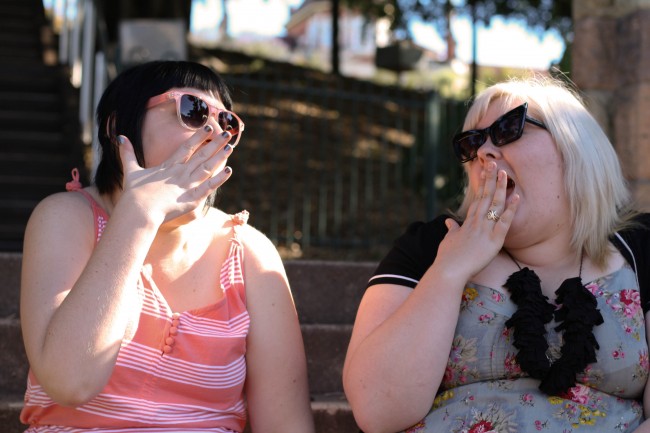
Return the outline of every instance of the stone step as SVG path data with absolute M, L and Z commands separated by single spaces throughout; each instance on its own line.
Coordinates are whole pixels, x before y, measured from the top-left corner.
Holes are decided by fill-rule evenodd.
M 317 395 L 342 393 L 341 374 L 344 360 L 352 329 L 352 325 L 301 325 L 307 361 L 310 392 Z M 28 363 L 23 344 L 19 318 L 11 317 L 0 318 L 0 363 L 3 367 L 3 373 L 0 379 L 0 392 L 19 394 L 24 392 L 28 368 Z
M 16 66 L 12 62 L 8 68 L 0 72 L 0 91 L 14 93 L 27 93 L 50 92 L 56 94 L 60 92 L 59 87 L 64 80 L 61 76 L 59 70 L 51 66 L 46 66 L 35 62 L 31 65 Z M 37 109 L 42 107 L 31 107 Z
M 352 330 L 352 325 L 342 324 L 302 324 L 301 328 L 307 361 L 307 366 L 309 381 L 310 393 L 317 394 L 342 393 L 342 371 L 346 353 Z
M 5 131 L 22 131 L 26 130 L 49 131 L 55 131 L 60 130 L 63 120 L 63 114 L 55 111 L 41 111 L 37 106 L 29 109 L 20 110 L 10 107 L 0 106 L 0 130 Z
M 23 395 L 14 395 L 0 394 L 0 424 L 3 433 L 22 433 L 26 430 L 27 426 L 19 422 L 19 418 L 20 412 L 23 406 Z
M 378 263 L 372 262 L 356 262 L 305 260 L 285 261 L 285 267 L 299 315 L 300 322 L 304 324 L 314 323 L 321 324 L 353 324 L 359 304 L 367 282 Z
M 55 154 L 68 151 L 68 147 L 64 140 L 64 135 L 60 132 L 22 131 L 4 131 L 0 137 L 0 146 L 4 151 L 15 152 L 35 152 Z
M 24 174 L 27 168 L 30 172 L 30 176 L 44 176 L 60 175 L 66 172 L 70 175 L 70 171 L 65 168 L 71 165 L 71 158 L 63 154 L 44 154 L 37 152 L 31 152 L 17 151 L 15 152 L 4 152 L 0 153 L 0 173 L 7 175 L 13 175 Z M 2 128 L 2 121 L 0 121 L 0 128 Z
M 66 175 L 62 173 L 57 176 L 33 176 L 27 173 L 20 175 L 0 175 L 0 184 L 4 189 L 0 190 L 0 200 L 16 200 L 23 199 L 40 201 L 49 195 L 65 190 L 65 185 L 70 179 L 70 170 L 68 170 Z
M 33 61 L 42 60 L 42 49 L 29 49 L 17 48 L 5 46 L 0 46 L 0 61 L 5 62 L 9 62 L 15 60 L 19 60 L 26 61 L 24 60 Z
M 0 318 L 0 363 L 3 367 L 3 373 L 0 377 L 0 393 L 5 394 L 21 395 L 25 390 L 28 367 L 28 363 L 24 348 L 20 326 L 20 320 L 13 318 Z
M 0 318 L 6 318 L 10 317 L 17 318 L 19 314 L 20 278 L 22 259 L 22 254 L 14 252 L 0 252 Z
M 317 433 L 359 433 L 359 429 L 356 424 L 349 405 L 342 394 L 315 395 L 312 400 L 311 406 Z M 23 433 L 27 426 L 22 424 L 19 420 L 20 412 L 23 406 L 23 399 L 22 395 L 0 395 L 0 424 L 2 433 Z M 251 431 L 247 428 L 244 433 L 248 433 Z
M 284 263 L 301 324 L 353 324 L 356 312 L 367 281 L 376 266 L 374 262 L 352 262 L 293 260 Z M 0 253 L 0 317 L 18 316 L 19 283 L 22 258 L 20 253 Z
M 15 111 L 28 111 L 35 108 L 53 113 L 61 110 L 61 98 L 57 93 L 40 91 L 41 92 L 32 92 L 26 93 L 11 91 L 2 88 L 2 84 L 0 84 L 0 106 L 4 109 Z
M 0 28 L 4 34 L 19 34 L 31 37 L 38 32 L 38 27 L 30 17 L 24 17 L 8 16 L 1 11 L 0 12 Z
M 0 32 L 0 46 L 8 46 L 16 48 L 24 49 L 41 50 L 41 44 L 38 38 L 37 34 L 31 34 L 34 32 L 30 31 L 31 32 L 24 32 L 21 34 L 10 32 Z
M 25 229 L 25 225 L 20 223 L 16 224 L 0 222 L 0 250 L 10 252 L 20 252 L 23 248 L 24 238 L 23 234 Z

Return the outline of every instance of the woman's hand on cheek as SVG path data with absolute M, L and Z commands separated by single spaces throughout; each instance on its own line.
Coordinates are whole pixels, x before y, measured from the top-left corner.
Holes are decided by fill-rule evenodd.
M 132 145 L 129 139 L 123 136 L 118 137 L 120 155 L 124 172 L 122 197 L 131 195 L 134 203 L 143 209 L 160 224 L 192 211 L 201 205 L 210 193 L 220 186 L 230 177 L 232 170 L 225 165 L 234 148 L 227 143 L 230 138 L 228 133 L 212 136 L 213 129 L 209 126 L 199 130 L 191 137 L 180 145 L 171 157 L 160 165 L 155 167 L 143 168 L 138 165 Z
M 481 177 L 476 199 L 469 207 L 467 215 L 462 226 L 450 218 L 445 222 L 449 230 L 439 248 L 437 262 L 441 257 L 450 268 L 466 273 L 468 278 L 474 275 L 490 263 L 503 247 L 506 235 L 514 218 L 519 201 L 519 196 L 515 193 L 506 205 L 507 175 L 505 171 L 496 171 L 496 163 L 492 162 L 487 164 Z M 495 211 L 497 217 L 492 219 L 487 216 L 490 211 Z

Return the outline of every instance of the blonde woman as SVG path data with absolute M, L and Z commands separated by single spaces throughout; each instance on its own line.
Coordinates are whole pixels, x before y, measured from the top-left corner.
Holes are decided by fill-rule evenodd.
M 650 411 L 650 396 L 646 397 L 649 368 L 646 319 L 650 286 L 650 215 L 631 213 L 629 196 L 614 148 L 575 93 L 554 79 L 531 79 L 498 83 L 478 95 L 470 108 L 462 131 L 452 141 L 467 178 L 466 194 L 458 213 L 411 224 L 379 265 L 360 304 L 344 368 L 344 388 L 359 426 L 365 433 L 424 432 L 487 432 L 650 431 L 642 411 Z

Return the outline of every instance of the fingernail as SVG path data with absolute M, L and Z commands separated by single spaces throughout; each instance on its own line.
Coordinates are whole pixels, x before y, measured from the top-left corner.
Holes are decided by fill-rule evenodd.
M 221 135 L 225 138 L 226 138 L 230 137 L 230 133 L 226 131 L 223 131 Z
M 208 133 L 213 131 L 213 130 L 212 126 L 208 124 L 204 128 L 205 131 L 208 132 Z
M 229 175 L 230 173 L 231 175 L 232 171 L 231 167 L 227 166 L 226 166 L 224 170 L 225 173 Z
M 224 149 L 226 152 L 227 153 L 231 152 L 233 150 L 233 146 L 229 145 L 231 144 L 226 144 L 224 147 Z
M 118 135 L 117 140 L 119 145 L 123 145 L 125 142 L 125 137 L 121 135 Z

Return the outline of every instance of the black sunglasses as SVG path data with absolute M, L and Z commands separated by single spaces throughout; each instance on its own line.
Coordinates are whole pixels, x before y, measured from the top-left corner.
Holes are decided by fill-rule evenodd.
M 478 149 L 486 142 L 489 135 L 493 144 L 498 147 L 508 144 L 517 140 L 522 136 L 524 128 L 525 121 L 544 129 L 548 128 L 541 122 L 526 115 L 528 103 L 524 103 L 501 116 L 493 123 L 486 128 L 465 131 L 455 135 L 452 141 L 455 153 L 461 163 L 467 162 L 476 158 Z
M 215 114 L 219 125 L 223 131 L 228 131 L 232 136 L 229 142 L 232 146 L 236 146 L 244 129 L 244 124 L 241 120 L 235 113 L 228 110 L 218 108 L 211 105 L 198 96 L 185 92 L 170 91 L 150 98 L 147 105 L 147 109 L 168 101 L 174 100 L 176 104 L 177 117 L 181 125 L 189 129 L 195 130 L 201 128 L 206 125 L 210 116 Z

